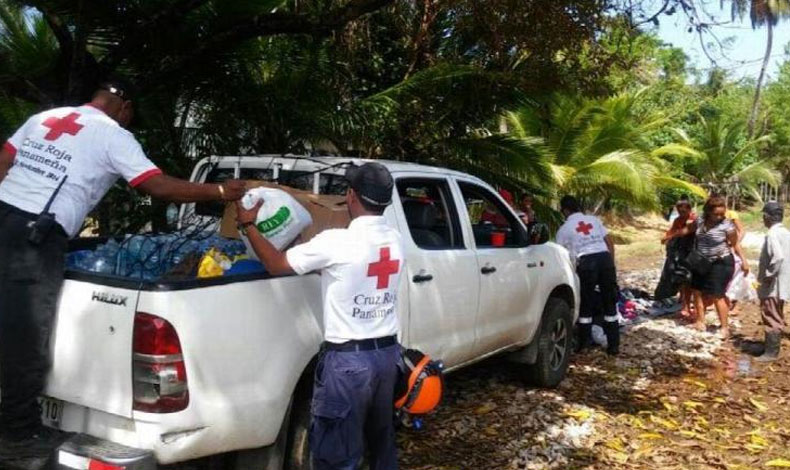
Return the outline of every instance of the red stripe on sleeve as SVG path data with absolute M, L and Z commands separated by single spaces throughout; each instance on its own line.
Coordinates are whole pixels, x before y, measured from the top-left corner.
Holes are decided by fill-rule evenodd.
M 155 176 L 163 174 L 161 170 L 157 168 L 153 168 L 142 173 L 130 181 L 129 180 L 129 185 L 134 188 L 138 186 L 149 179 Z
M 13 161 L 17 152 L 16 148 L 9 142 L 8 141 L 3 144 L 3 150 L 7 152 L 11 155 Z

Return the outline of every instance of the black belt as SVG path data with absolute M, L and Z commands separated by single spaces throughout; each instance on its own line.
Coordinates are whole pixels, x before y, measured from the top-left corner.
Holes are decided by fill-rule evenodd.
M 327 350 L 348 352 L 351 351 L 367 351 L 385 348 L 397 344 L 397 340 L 396 336 L 388 336 L 384 337 L 359 340 L 352 340 L 342 343 L 323 342 L 323 349 Z
M 11 213 L 18 216 L 30 221 L 34 221 L 38 218 L 38 214 L 31 213 L 20 209 L 14 206 L 3 201 L 0 201 L 0 210 L 6 210 Z M 61 223 L 56 223 L 56 229 L 59 233 L 61 235 L 68 238 L 68 236 L 64 228 L 59 224 Z

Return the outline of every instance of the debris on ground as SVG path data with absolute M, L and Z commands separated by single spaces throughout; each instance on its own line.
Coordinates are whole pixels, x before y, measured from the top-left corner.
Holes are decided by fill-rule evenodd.
M 714 312 L 708 314 L 709 331 L 699 332 L 684 325 L 676 315 L 639 315 L 640 321 L 624 326 L 620 355 L 613 359 L 597 349 L 573 357 L 566 380 L 555 390 L 537 390 L 526 384 L 524 367 L 501 358 L 493 358 L 448 376 L 448 398 L 436 414 L 426 418 L 423 430 L 408 429 L 399 433 L 401 468 L 408 470 L 449 469 L 503 469 L 526 470 L 568 468 L 589 470 L 600 469 L 712 469 L 743 470 L 761 468 L 790 468 L 790 381 L 785 373 L 790 353 L 787 340 L 781 360 L 769 365 L 758 364 L 739 348 L 762 338 L 757 305 L 746 303 L 730 324 L 734 340 L 723 343 L 716 334 L 718 322 Z M 660 269 L 620 273 L 620 288 L 650 292 L 660 276 Z

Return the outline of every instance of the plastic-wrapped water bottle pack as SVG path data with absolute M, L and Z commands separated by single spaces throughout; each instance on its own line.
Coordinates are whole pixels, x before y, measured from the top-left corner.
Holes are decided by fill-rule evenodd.
M 69 253 L 67 257 L 67 269 L 96 273 L 148 281 L 157 280 L 190 262 L 190 258 L 194 261 L 194 270 L 187 266 L 182 272 L 195 272 L 199 261 L 207 256 L 220 257 L 231 264 L 224 263 L 221 271 L 217 270 L 213 275 L 259 272 L 263 272 L 265 268 L 259 263 L 253 266 L 246 258 L 246 247 L 242 241 L 225 238 L 214 234 L 206 234 L 197 237 L 193 232 L 188 235 L 176 232 L 167 234 L 126 235 L 122 241 L 110 239 L 93 250 L 82 250 Z

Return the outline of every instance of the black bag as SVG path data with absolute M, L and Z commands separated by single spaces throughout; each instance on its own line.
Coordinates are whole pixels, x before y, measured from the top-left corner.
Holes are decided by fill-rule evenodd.
M 695 247 L 685 259 L 685 264 L 693 274 L 700 276 L 705 276 L 711 271 L 713 264 L 711 260 L 707 258 Z

